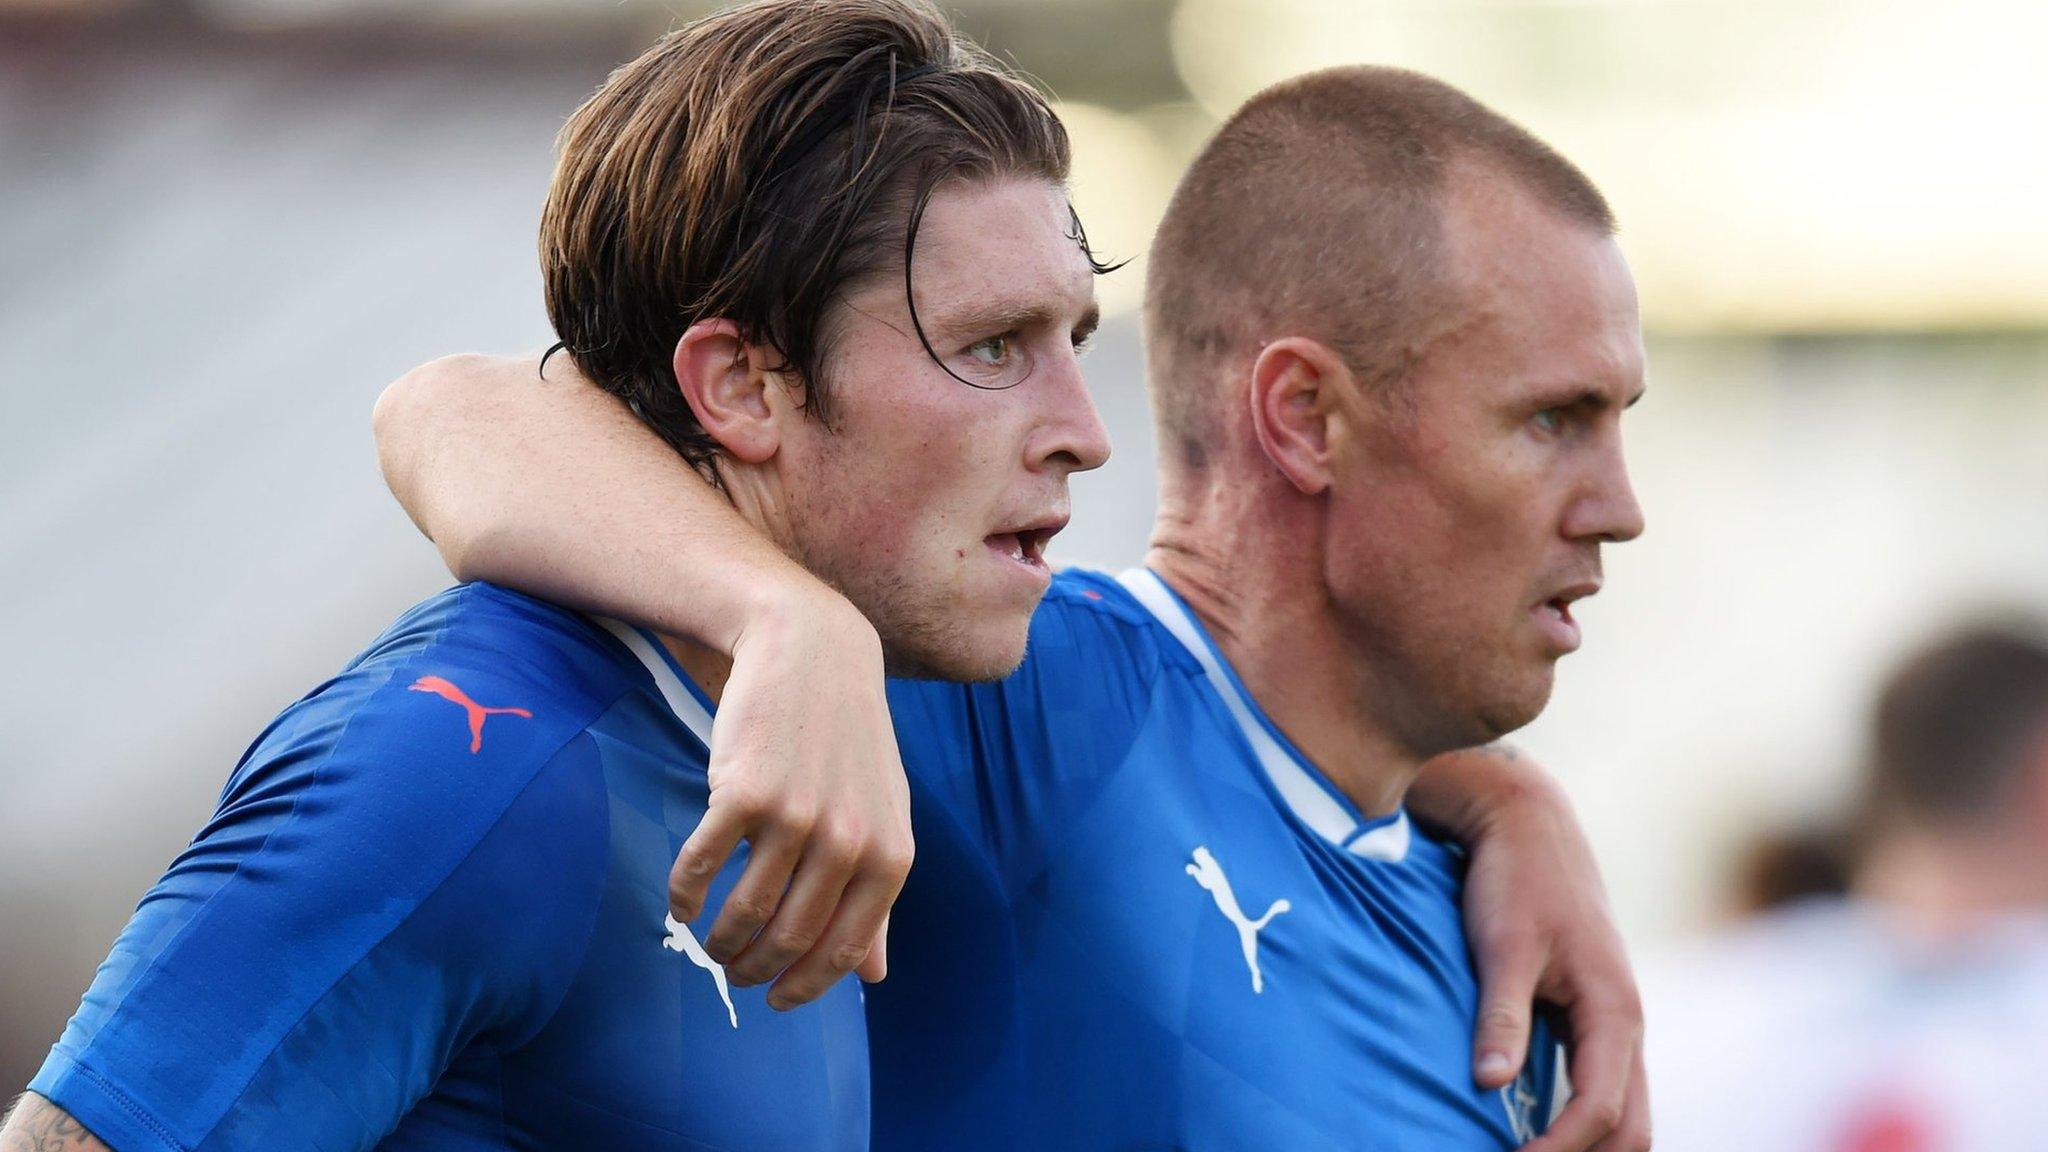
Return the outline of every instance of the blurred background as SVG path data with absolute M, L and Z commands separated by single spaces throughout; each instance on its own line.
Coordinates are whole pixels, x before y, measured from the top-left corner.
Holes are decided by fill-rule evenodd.
M 1520 739 L 1571 786 L 1636 954 L 1650 958 L 1717 924 L 1759 837 L 1829 818 L 1849 801 L 1873 686 L 1902 650 L 1958 617 L 1993 604 L 2048 611 L 2048 69 L 2048 4 L 1967 0 L 957 0 L 960 26 L 1043 82 L 1060 100 L 1077 149 L 1076 201 L 1100 252 L 1140 257 L 1178 171 L 1222 114 L 1267 82 L 1336 61 L 1403 63 L 1456 82 L 1558 145 L 1609 192 L 1640 284 L 1651 353 L 1650 398 L 1629 417 L 1631 461 L 1651 530 L 1609 556 L 1607 591 L 1579 611 L 1589 633 L 1545 717 Z M 556 128 L 611 68 L 708 5 L 608 0 L 0 0 L 0 971 L 0 1092 L 26 1082 L 139 896 L 203 820 L 239 753 L 265 722 L 446 577 L 377 478 L 368 415 L 380 387 L 415 363 L 456 350 L 516 351 L 548 343 L 533 244 Z M 1109 319 L 1088 367 L 1119 450 L 1108 468 L 1079 480 L 1060 559 L 1120 567 L 1140 557 L 1151 512 L 1152 455 L 1134 321 L 1143 260 L 1102 282 Z

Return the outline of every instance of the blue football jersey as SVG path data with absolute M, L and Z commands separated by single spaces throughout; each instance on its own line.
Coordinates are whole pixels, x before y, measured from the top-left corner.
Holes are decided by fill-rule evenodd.
M 1427 1150 L 1513 1148 L 1543 1130 L 1562 1097 L 1561 1049 L 1540 1027 L 1523 1078 L 1504 1091 L 1481 1091 L 1469 1074 L 1478 992 L 1460 917 L 1461 854 L 1412 826 L 1404 813 L 1367 820 L 1265 718 L 1190 612 L 1155 574 L 1138 570 L 1119 580 L 1084 572 L 1061 573 L 1033 621 L 1028 660 L 1009 680 L 981 686 L 896 683 L 890 697 L 912 783 L 919 858 L 892 920 L 892 978 L 869 992 L 876 1148 Z
M 216 1149 L 861 1149 L 868 1144 L 868 1057 L 859 985 L 845 980 L 818 1002 L 784 1014 L 767 1008 L 763 989 L 730 989 L 693 932 L 667 919 L 667 878 L 677 850 L 704 813 L 710 706 L 657 642 L 620 624 L 599 623 L 485 584 L 453 589 L 413 609 L 338 676 L 286 710 L 249 750 L 227 784 L 213 818 L 144 898 L 32 1085 L 121 1152 Z M 709 907 L 715 910 L 744 865 L 744 853 L 720 873 Z

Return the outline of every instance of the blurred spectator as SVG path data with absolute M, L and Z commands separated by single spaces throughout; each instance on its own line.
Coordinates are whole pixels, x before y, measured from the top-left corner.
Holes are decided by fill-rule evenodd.
M 1850 887 L 1854 865 L 1852 836 L 1848 831 L 1825 824 L 1811 823 L 1764 832 L 1748 842 L 1738 855 L 1731 879 L 1727 908 L 1736 918 L 1746 918 L 1816 897 L 1844 895 Z
M 1815 895 L 1781 905 L 1703 947 L 1680 963 L 1649 972 L 1649 1058 L 1659 1149 L 1765 1152 L 2009 1152 L 2048 1147 L 2048 1101 L 2033 1057 L 2048 1044 L 2048 644 L 2023 629 L 1979 627 L 1949 635 L 1906 662 L 1888 681 L 1877 703 L 1862 807 L 1864 836 L 1847 895 Z M 1783 882 L 1825 880 L 1825 843 L 1752 859 L 1750 896 L 1757 904 L 1787 893 Z

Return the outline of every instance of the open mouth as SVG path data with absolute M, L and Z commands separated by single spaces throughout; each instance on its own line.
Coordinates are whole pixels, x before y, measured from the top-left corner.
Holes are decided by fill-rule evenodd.
M 1051 538 L 1059 531 L 1059 527 L 1046 527 L 994 534 L 986 538 L 985 544 L 991 549 L 1022 565 L 1041 570 L 1045 569 L 1044 550 Z
M 1529 611 L 1560 654 L 1578 649 L 1582 639 L 1581 629 L 1572 612 L 1572 603 L 1599 592 L 1598 581 L 1586 581 L 1563 589 L 1556 595 L 1533 606 Z

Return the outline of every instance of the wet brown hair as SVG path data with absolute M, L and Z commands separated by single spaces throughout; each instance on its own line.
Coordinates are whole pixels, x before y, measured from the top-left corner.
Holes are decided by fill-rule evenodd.
M 1442 81 L 1393 67 L 1351 66 L 1315 72 L 1275 85 L 1254 96 L 1221 127 L 1183 176 L 1153 242 L 1146 289 L 1145 339 L 1162 459 L 1198 464 L 1217 435 L 1227 379 L 1267 341 L 1289 335 L 1316 338 L 1340 353 L 1368 382 L 1392 382 L 1404 377 L 1425 329 L 1449 307 L 1442 269 L 1441 206 L 1454 171 L 1467 164 L 1485 177 L 1512 180 L 1570 219 L 1611 234 L 1616 223 L 1601 193 L 1577 168 L 1529 132 Z
M 690 411 L 672 372 L 673 349 L 691 324 L 713 317 L 733 321 L 747 341 L 773 348 L 801 384 L 806 409 L 830 422 L 833 383 L 824 369 L 831 342 L 830 308 L 854 283 L 901 269 L 907 295 L 918 222 L 935 189 L 946 180 L 1024 176 L 1064 182 L 1071 153 L 1066 132 L 1040 93 L 952 30 L 938 11 L 919 0 L 761 0 L 692 22 L 615 72 L 565 125 L 539 236 L 547 309 L 561 344 L 596 383 L 615 394 L 707 477 L 718 448 Z M 918 337 L 932 352 L 912 307 Z

